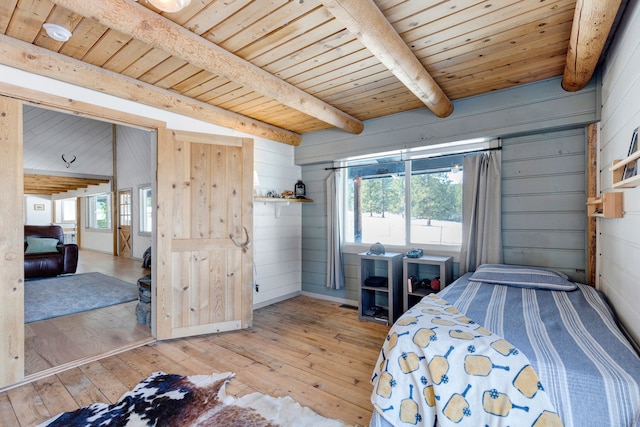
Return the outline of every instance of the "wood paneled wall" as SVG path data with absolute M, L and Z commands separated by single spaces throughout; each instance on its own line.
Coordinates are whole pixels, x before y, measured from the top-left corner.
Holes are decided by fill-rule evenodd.
M 585 258 L 586 195 L 585 190 L 585 126 L 599 119 L 599 88 L 594 79 L 585 90 L 569 94 L 561 89 L 559 78 L 545 81 L 480 96 L 455 101 L 455 113 L 445 119 L 435 119 L 428 112 L 417 110 L 367 122 L 362 135 L 354 136 L 330 130 L 304 135 L 302 146 L 295 148 L 296 162 L 303 165 L 302 176 L 316 203 L 303 207 L 303 291 L 325 295 L 329 298 L 357 300 L 357 270 L 355 257 L 349 254 L 344 257 L 347 288 L 339 291 L 325 289 L 326 235 L 326 205 L 324 191 L 325 167 L 332 166 L 332 161 L 354 156 L 397 150 L 478 137 L 501 137 L 505 143 L 503 155 L 503 235 L 505 239 L 505 262 L 556 266 L 577 280 L 584 280 Z M 358 248 L 347 248 L 347 253 L 366 249 L 369 245 Z M 453 252 L 454 260 L 454 274 L 457 270 L 458 254 Z M 547 244 L 552 251 L 545 251 Z
M 303 165 L 327 162 L 354 156 L 359 156 L 481 137 L 493 138 L 544 132 L 553 129 L 581 126 L 598 121 L 600 117 L 599 87 L 594 79 L 581 91 L 571 93 L 561 90 L 561 79 L 556 78 L 454 101 L 455 109 L 452 115 L 444 119 L 437 118 L 426 109 L 419 109 L 368 121 L 361 135 L 351 135 L 338 130 L 328 130 L 304 135 L 302 144 L 295 149 L 296 164 Z
M 586 256 L 586 178 L 585 171 L 586 129 L 581 127 L 572 130 L 549 132 L 503 139 L 502 162 L 502 226 L 504 262 L 510 264 L 539 265 L 560 270 L 576 281 L 585 282 Z
M 264 306 L 300 293 L 301 289 L 301 203 L 292 203 L 286 206 L 274 203 L 254 202 L 254 261 L 255 265 L 254 280 L 258 287 L 258 291 L 254 291 L 254 307 Z M 300 177 L 300 167 L 293 164 L 293 147 L 282 144 L 259 142 L 254 145 L 255 153 L 255 170 L 258 176 L 259 184 L 256 188 L 257 195 L 263 195 L 269 191 L 281 192 L 285 190 L 293 190 L 296 182 Z M 279 217 L 276 216 L 276 209 L 279 209 Z
M 605 61 L 602 83 L 602 110 L 600 164 L 600 191 L 612 191 L 612 176 L 609 169 L 614 159 L 620 159 L 627 156 L 633 130 L 640 126 L 640 71 L 637 65 L 640 61 L 640 2 L 629 2 L 624 17 L 616 34 L 616 39 Z M 599 274 L 597 278 L 598 287 L 603 290 L 613 305 L 623 324 L 639 345 L 640 342 L 640 262 L 640 188 L 623 189 L 623 219 L 598 219 L 598 230 L 600 242 L 598 253 Z
M 90 119 L 76 115 L 25 105 L 24 110 L 24 168 L 31 171 L 58 172 L 69 174 L 113 176 L 112 128 L 110 123 Z M 71 159 L 75 156 L 76 160 L 67 167 L 61 156 Z

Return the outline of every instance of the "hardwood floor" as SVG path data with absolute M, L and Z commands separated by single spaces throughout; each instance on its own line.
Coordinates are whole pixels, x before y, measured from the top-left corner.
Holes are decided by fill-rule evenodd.
M 127 348 L 141 342 L 148 342 L 151 338 L 150 329 L 136 320 L 135 311 L 136 301 L 125 303 L 98 309 L 25 324 L 25 377 L 30 376 L 70 364 L 77 360 L 82 360 L 104 354 L 108 354 L 123 347 Z M 142 269 L 140 261 L 84 250 L 80 252 L 77 273 L 97 272 L 116 277 L 131 283 L 136 283 L 138 278 L 149 272 Z
M 389 327 L 358 320 L 356 309 L 342 307 L 337 303 L 302 296 L 254 310 L 254 326 L 247 330 L 153 343 L 86 364 L 0 393 L 0 426 L 33 426 L 60 412 L 68 411 L 95 402 L 113 403 L 124 393 L 155 370 L 184 375 L 231 371 L 238 374 L 228 387 L 229 394 L 237 396 L 256 391 L 276 396 L 290 396 L 300 403 L 327 417 L 338 418 L 352 425 L 368 425 L 372 409 L 369 399 L 371 391 L 370 376 Z

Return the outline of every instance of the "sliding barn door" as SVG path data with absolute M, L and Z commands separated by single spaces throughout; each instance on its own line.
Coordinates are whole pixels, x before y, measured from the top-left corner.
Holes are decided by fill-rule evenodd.
M 249 139 L 158 129 L 157 249 L 156 276 L 156 335 L 159 340 L 246 328 L 252 324 L 252 267 L 253 263 L 251 241 L 253 230 L 252 208 L 253 204 L 253 141 Z

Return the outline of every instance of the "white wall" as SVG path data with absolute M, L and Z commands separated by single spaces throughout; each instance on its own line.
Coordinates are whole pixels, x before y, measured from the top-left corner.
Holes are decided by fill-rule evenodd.
M 609 170 L 613 160 L 626 157 L 633 130 L 640 126 L 640 38 L 640 2 L 629 2 L 622 21 L 603 67 L 602 92 L 602 107 L 600 167 L 601 175 L 600 185 L 602 191 L 611 191 L 612 176 Z M 624 216 L 620 219 L 598 219 L 600 244 L 598 249 L 599 259 L 599 285 L 612 303 L 623 324 L 639 344 L 640 342 L 640 262 L 640 188 L 624 189 L 623 204 Z
M 256 202 L 254 206 L 254 260 L 255 264 L 254 279 L 258 286 L 259 291 L 254 293 L 254 306 L 260 307 L 297 294 L 301 291 L 301 203 L 292 203 L 288 204 Z M 293 147 L 289 145 L 260 142 L 255 143 L 255 170 L 258 174 L 260 185 L 256 189 L 258 195 L 264 195 L 268 190 L 280 193 L 285 190 L 292 190 L 301 173 L 300 167 L 293 164 Z M 279 216 L 275 215 L 279 208 Z
M 117 198 L 117 191 L 126 190 L 131 190 L 132 213 L 130 242 L 131 246 L 131 257 L 141 259 L 146 249 L 152 245 L 152 234 L 141 234 L 139 225 L 140 213 L 140 203 L 139 190 L 141 186 L 150 186 L 155 179 L 156 163 L 152 148 L 152 141 L 156 138 L 154 132 L 118 125 L 116 129 L 117 155 L 117 184 L 118 188 L 115 194 Z
M 27 195 L 24 198 L 24 214 L 25 218 L 24 223 L 26 225 L 51 225 L 53 221 L 52 216 L 52 203 L 49 196 Z M 42 210 L 36 210 L 35 205 L 41 205 L 45 208 Z
M 0 64 L 0 81 L 19 86 L 91 104 L 163 121 L 172 129 L 223 135 L 253 138 L 256 149 L 254 157 L 255 165 L 261 175 L 260 180 L 263 185 L 273 186 L 275 190 L 293 189 L 293 185 L 300 176 L 300 171 L 293 163 L 293 149 L 286 145 L 170 112 L 79 87 L 5 66 Z M 300 291 L 300 225 L 300 207 L 296 205 L 283 208 L 282 216 L 275 226 L 271 207 L 255 205 L 254 229 L 257 234 L 254 238 L 259 240 L 254 248 L 254 253 L 260 286 L 260 291 L 254 294 L 254 305 L 259 304 L 264 305 Z M 82 234 L 82 245 L 99 245 L 102 236 Z

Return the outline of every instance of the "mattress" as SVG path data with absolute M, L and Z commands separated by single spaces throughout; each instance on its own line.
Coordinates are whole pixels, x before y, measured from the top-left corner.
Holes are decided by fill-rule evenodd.
M 544 390 L 542 397 L 551 403 L 551 410 L 565 426 L 640 426 L 640 359 L 618 327 L 614 316 L 603 295 L 592 287 L 578 284 L 570 291 L 538 289 L 534 286 L 518 286 L 470 281 L 470 272 L 437 294 L 442 301 L 434 300 L 429 303 L 440 303 L 470 320 L 470 330 L 486 330 L 492 343 L 501 338 L 512 345 L 515 353 L 522 355 L 531 366 L 539 378 L 540 390 Z M 430 329 L 439 333 L 436 337 L 442 350 L 449 346 L 442 326 L 434 327 L 434 316 L 427 314 L 433 311 L 418 304 L 398 319 L 391 329 L 381 353 L 372 380 L 374 387 L 372 402 L 375 408 L 371 425 L 432 425 L 435 420 L 441 425 L 476 425 L 483 408 L 471 412 L 473 405 L 469 401 L 468 416 L 452 421 L 443 415 L 445 401 L 433 400 L 434 408 L 422 405 L 416 410 L 421 413 L 415 423 L 404 423 L 385 409 L 392 406 L 375 392 L 384 371 L 393 368 L 391 361 L 416 351 L 399 345 L 420 330 Z M 413 381 L 412 390 L 426 390 L 425 383 L 438 380 L 430 377 L 429 362 L 437 356 L 426 351 L 418 355 L 417 370 L 409 375 L 409 381 Z M 496 389 L 487 385 L 490 377 L 459 378 L 475 388 Z M 451 373 L 463 374 L 464 365 L 457 367 L 452 360 Z M 499 418 L 488 425 L 505 425 L 506 419 Z M 477 339 L 488 340 L 479 333 L 472 333 Z M 496 363 L 493 371 L 502 371 Z M 512 388 L 512 384 L 504 384 L 505 389 Z M 394 339 L 393 349 L 388 343 Z M 480 342 L 476 347 L 481 348 L 484 344 Z M 395 406 L 402 404 L 400 399 Z M 428 302 L 426 297 L 421 302 Z

